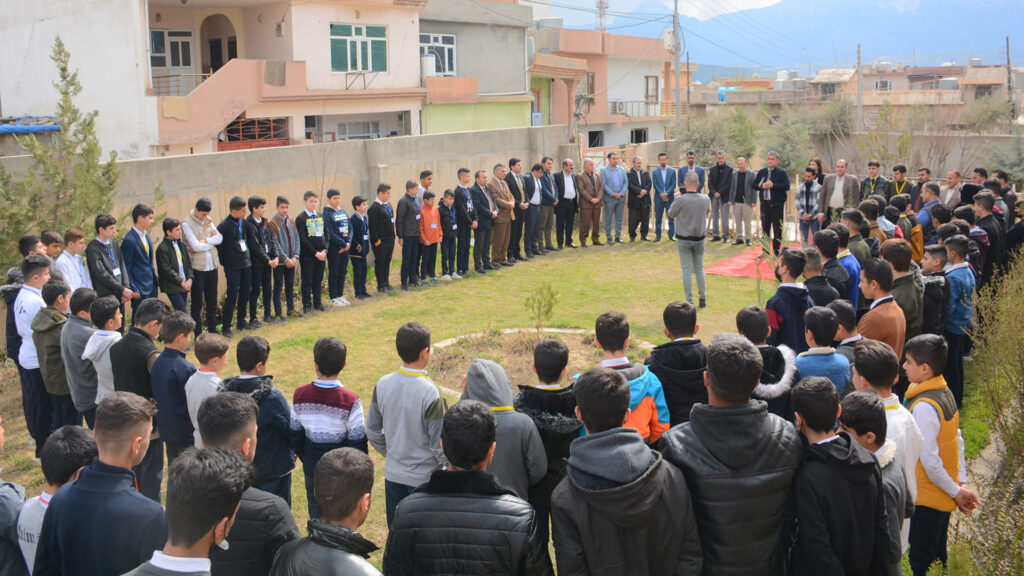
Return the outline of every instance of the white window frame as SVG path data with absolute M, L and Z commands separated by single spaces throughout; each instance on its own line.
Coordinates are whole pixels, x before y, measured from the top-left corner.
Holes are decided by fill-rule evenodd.
M 441 76 L 457 76 L 457 38 L 455 34 L 438 34 L 426 32 L 419 33 L 420 42 L 419 47 L 420 55 L 425 55 L 431 53 L 435 55 L 435 74 Z M 444 43 L 445 39 L 450 39 L 452 43 L 448 44 Z M 429 37 L 429 42 L 424 43 L 424 37 Z M 446 57 L 442 63 L 441 54 Z
M 337 140 L 341 141 L 348 140 L 356 140 L 375 139 L 380 138 L 381 128 L 381 122 L 378 120 L 365 120 L 359 121 L 341 122 L 337 124 Z M 365 125 L 370 130 L 362 132 L 350 132 L 350 128 L 356 127 L 360 125 Z
M 884 92 L 892 91 L 893 87 L 892 81 L 888 79 L 880 79 L 875 81 L 875 91 L 879 91 Z
M 389 71 L 388 61 L 389 55 L 389 26 L 382 24 L 362 24 L 332 23 L 329 32 L 330 47 L 329 52 L 332 72 L 356 74 L 385 72 Z M 346 43 L 344 68 L 337 68 L 334 59 L 335 44 L 342 42 Z M 379 67 L 374 66 L 378 63 L 374 59 L 374 44 L 381 41 L 384 43 L 384 63 Z M 383 36 L 371 36 L 366 33 L 369 28 L 378 29 L 383 29 Z M 345 35 L 340 32 L 343 27 L 349 27 L 350 34 Z M 352 61 L 355 57 L 354 67 Z

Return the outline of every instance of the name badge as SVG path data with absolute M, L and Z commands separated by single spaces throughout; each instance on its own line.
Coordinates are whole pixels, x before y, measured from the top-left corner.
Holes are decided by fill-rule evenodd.
M 473 209 L 473 205 L 472 201 L 467 200 L 467 210 L 471 210 Z
M 346 225 L 342 226 L 340 226 L 340 233 L 344 235 L 348 234 L 349 230 L 349 227 Z
M 418 222 L 421 218 L 421 214 L 417 213 L 415 217 L 415 218 Z
M 369 240 L 369 236 L 368 234 L 364 234 L 363 236 L 363 240 Z
M 432 223 L 431 225 L 431 229 L 435 229 L 437 228 L 437 224 L 436 223 Z
M 239 242 L 240 248 L 242 252 L 247 252 L 248 250 L 247 244 L 244 240 L 240 240 Z
M 390 220 L 393 225 L 395 223 L 395 219 L 393 216 Z
M 115 267 L 112 272 L 113 276 L 115 277 L 119 277 L 121 274 L 121 270 L 119 267 Z
M 453 224 L 452 226 L 452 230 L 456 230 L 458 229 L 458 225 L 457 224 Z

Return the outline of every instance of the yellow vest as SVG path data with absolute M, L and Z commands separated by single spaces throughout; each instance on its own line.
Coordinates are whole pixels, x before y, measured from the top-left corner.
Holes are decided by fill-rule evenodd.
M 959 425 L 959 417 L 954 397 L 946 385 L 944 378 L 941 375 L 920 383 L 912 383 L 906 394 L 906 408 L 912 411 L 917 402 L 924 402 L 934 407 L 939 416 L 940 426 L 937 442 L 941 461 L 946 472 L 955 480 L 959 480 L 959 447 L 957 436 Z M 929 479 L 919 459 L 916 468 L 918 493 L 914 504 L 942 511 L 951 512 L 957 508 L 955 501 Z

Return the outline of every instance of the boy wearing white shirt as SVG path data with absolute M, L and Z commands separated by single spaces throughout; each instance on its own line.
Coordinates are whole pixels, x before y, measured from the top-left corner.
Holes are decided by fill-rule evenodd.
M 86 245 L 84 232 L 76 228 L 69 228 L 64 235 L 65 248 L 56 259 L 56 267 L 73 292 L 79 288 L 93 288 L 83 254 Z
M 203 400 L 218 393 L 222 381 L 217 373 L 226 366 L 229 343 L 228 339 L 219 334 L 203 333 L 195 340 L 195 354 L 199 364 L 198 370 L 188 379 L 185 385 L 185 391 L 189 416 L 194 428 L 195 448 L 203 448 L 198 421 L 198 413 Z
M 40 289 L 50 279 L 49 261 L 47 257 L 39 254 L 25 256 L 21 268 L 25 281 L 14 303 L 14 314 L 17 330 L 22 340 L 18 355 L 18 364 L 23 368 L 21 383 L 23 398 L 23 407 L 27 424 L 30 434 L 36 443 L 36 458 L 38 458 L 43 445 L 51 430 L 51 421 L 52 407 L 50 397 L 45 387 L 32 335 L 31 324 L 36 315 L 45 305 Z

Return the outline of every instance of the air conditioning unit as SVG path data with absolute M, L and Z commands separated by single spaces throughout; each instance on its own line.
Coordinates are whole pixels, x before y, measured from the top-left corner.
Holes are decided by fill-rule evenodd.
M 626 102 L 618 101 L 611 101 L 610 104 L 610 113 L 615 114 L 626 115 Z

